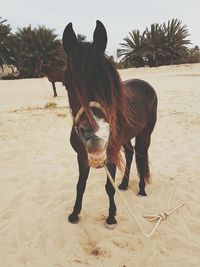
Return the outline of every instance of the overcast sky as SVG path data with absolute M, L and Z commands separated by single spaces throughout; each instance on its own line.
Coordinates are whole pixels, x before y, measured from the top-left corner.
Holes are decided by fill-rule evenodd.
M 17 28 L 27 26 L 30 24 L 34 27 L 40 25 L 44 25 L 49 28 L 54 29 L 60 39 L 67 23 L 72 22 L 75 33 L 80 33 L 86 36 L 88 41 L 92 40 L 93 33 L 97 19 L 101 20 L 107 29 L 108 37 L 108 45 L 106 50 L 108 54 L 116 56 L 116 49 L 119 48 L 119 43 L 122 42 L 129 32 L 135 29 L 143 30 L 152 23 L 161 23 L 166 22 L 170 19 L 177 18 L 187 25 L 189 33 L 191 34 L 190 39 L 194 45 L 200 45 L 200 0 L 136 0 L 123 0 L 119 1 L 107 0 L 102 0 L 98 1 L 92 0 L 33 0 L 0 0 L 0 17 L 7 19 L 13 30 L 14 33 Z

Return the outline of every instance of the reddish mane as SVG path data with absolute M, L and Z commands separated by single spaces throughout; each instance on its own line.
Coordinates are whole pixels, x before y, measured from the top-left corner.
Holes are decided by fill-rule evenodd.
M 95 128 L 95 123 L 89 107 L 89 101 L 97 101 L 103 106 L 106 111 L 107 115 L 106 119 L 109 123 L 110 127 L 110 140 L 108 150 L 108 159 L 113 162 L 118 166 L 120 166 L 120 157 L 118 152 L 121 145 L 118 140 L 120 134 L 119 127 L 121 122 L 126 123 L 130 123 L 130 112 L 126 102 L 127 92 L 123 88 L 123 84 L 116 69 L 104 54 L 96 50 L 93 44 L 89 43 L 77 43 L 76 49 L 70 55 L 68 58 L 66 77 L 66 84 L 68 89 L 69 101 L 73 116 L 75 116 L 82 105 L 85 109 L 89 121 Z

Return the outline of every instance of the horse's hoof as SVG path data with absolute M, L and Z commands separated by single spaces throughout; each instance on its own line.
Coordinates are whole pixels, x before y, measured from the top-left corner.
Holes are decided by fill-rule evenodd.
M 147 197 L 147 196 L 146 192 L 139 192 L 137 196 L 141 198 L 146 197 Z
M 112 224 L 105 223 L 105 228 L 109 230 L 114 230 L 116 228 L 117 224 L 118 223 Z
M 128 183 L 126 181 L 122 181 L 120 185 L 117 187 L 121 190 L 125 190 L 123 191 L 127 190 L 128 186 Z
M 77 224 L 79 222 L 79 218 L 78 215 L 74 215 L 73 213 L 68 216 L 68 220 L 70 223 Z
M 110 230 L 112 230 L 117 226 L 117 222 L 115 218 L 113 217 L 108 217 L 105 223 L 105 227 Z

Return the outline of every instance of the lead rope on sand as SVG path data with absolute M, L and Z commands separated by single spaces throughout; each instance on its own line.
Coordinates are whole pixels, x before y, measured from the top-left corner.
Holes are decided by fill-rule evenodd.
M 136 222 L 141 231 L 144 235 L 146 237 L 151 237 L 154 233 L 158 227 L 161 222 L 162 221 L 167 219 L 170 214 L 171 214 L 179 208 L 186 204 L 185 202 L 182 203 L 177 206 L 172 210 L 168 212 L 161 213 L 157 215 L 148 215 L 142 216 L 151 222 L 157 221 L 157 222 L 154 227 L 150 233 L 146 233 L 143 228 L 142 226 L 136 217 L 133 212 L 130 208 L 128 204 L 122 195 L 114 181 L 110 174 L 110 173 L 106 166 L 103 168 L 105 168 L 107 175 L 112 185 L 121 199 L 124 204 L 129 212 L 131 216 Z

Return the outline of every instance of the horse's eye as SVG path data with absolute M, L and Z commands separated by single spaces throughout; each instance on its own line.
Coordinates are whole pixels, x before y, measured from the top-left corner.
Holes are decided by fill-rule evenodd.
M 91 129 L 89 128 L 83 127 L 79 127 L 78 132 L 79 136 L 85 139 L 85 140 L 89 140 L 91 136 Z

